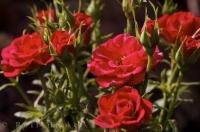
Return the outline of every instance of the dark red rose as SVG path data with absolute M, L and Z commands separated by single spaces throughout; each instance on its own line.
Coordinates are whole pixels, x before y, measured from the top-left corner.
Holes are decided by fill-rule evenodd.
M 101 127 L 102 128 L 118 128 L 135 129 L 141 125 L 145 123 L 151 118 L 152 112 L 152 103 L 147 100 L 142 98 L 139 94 L 137 90 L 133 88 L 128 86 L 124 86 L 112 94 L 109 94 L 101 96 L 98 101 L 98 105 L 99 113 L 100 113 L 95 119 L 95 124 Z
M 54 21 L 56 17 L 56 14 L 54 9 L 50 9 L 46 10 L 43 10 L 39 11 L 36 15 L 36 19 L 41 23 L 43 23 L 47 20 Z
M 189 36 L 182 38 L 183 44 L 183 51 L 185 58 L 188 58 L 196 49 L 200 48 L 200 33 L 194 36 Z
M 75 13 L 74 14 L 75 27 L 77 28 L 80 28 L 81 30 L 82 35 L 84 44 L 85 44 L 89 43 L 91 34 L 91 29 L 93 21 L 92 17 L 87 15 L 87 14 L 80 12 L 77 12 Z
M 84 32 L 88 30 L 90 28 L 91 28 L 93 21 L 92 17 L 87 15 L 87 14 L 81 12 L 78 12 L 74 13 L 75 26 L 77 27 L 77 28 L 81 26 L 81 31 Z
M 144 80 L 144 77 L 147 65 L 147 54 L 144 49 L 144 48 L 140 42 L 134 37 L 127 34 L 121 34 L 109 40 L 102 44 L 92 53 L 92 57 L 90 62 L 88 63 L 88 67 L 91 73 L 95 75 L 96 76 L 96 80 L 99 85 L 104 88 L 111 86 L 121 86 L 126 84 L 127 85 L 134 85 L 140 83 Z M 161 54 L 157 48 L 153 56 L 153 66 L 160 62 L 162 58 L 162 52 Z
M 200 18 L 193 15 L 189 12 L 177 12 L 171 15 L 164 15 L 159 18 L 158 19 L 158 23 L 161 36 L 167 41 L 171 43 L 174 43 L 177 39 L 178 41 L 181 37 L 188 36 L 192 36 L 200 27 Z M 151 33 L 155 22 L 152 20 L 151 20 L 147 22 L 147 30 L 150 34 Z
M 60 55 L 63 51 L 66 47 L 67 48 L 71 49 L 73 46 L 75 39 L 74 37 L 70 32 L 66 31 L 56 31 L 52 34 L 51 39 L 51 41 L 54 48 L 57 54 Z
M 22 72 L 32 68 L 39 65 L 46 65 L 52 61 L 53 61 L 53 59 L 50 55 L 48 51 L 48 47 L 44 42 L 41 37 L 38 33 L 35 33 L 31 34 L 27 34 L 17 38 L 12 41 L 11 44 L 4 48 L 1 53 L 2 59 L 1 63 L 3 66 L 3 71 L 5 76 L 8 77 L 13 77 L 17 76 Z

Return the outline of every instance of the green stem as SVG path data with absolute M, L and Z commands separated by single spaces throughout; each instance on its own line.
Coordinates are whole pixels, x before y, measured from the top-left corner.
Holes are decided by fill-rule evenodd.
M 73 93 L 73 103 L 74 107 L 79 108 L 77 104 L 79 104 L 78 101 L 79 101 L 78 96 L 78 91 L 76 86 L 75 88 L 75 81 L 76 77 L 75 72 L 73 68 L 73 64 L 75 63 L 67 64 L 69 65 L 65 64 L 64 63 L 64 62 L 58 58 L 57 59 L 57 60 L 61 65 L 64 70 L 64 74 L 68 80 L 69 82 L 69 87 Z M 75 62 L 75 59 L 71 59 L 74 60 Z
M 133 32 L 133 22 L 134 24 L 132 10 L 133 6 L 132 8 L 133 1 L 131 1 L 123 0 L 122 2 L 122 6 L 124 14 L 127 20 L 125 31 L 127 33 L 128 33 L 132 34 Z
M 151 71 L 152 65 L 152 56 L 150 55 L 148 55 L 148 59 L 146 72 L 149 73 Z
M 126 32 L 131 34 L 132 32 L 133 34 L 133 29 L 132 31 L 133 27 L 132 23 L 133 23 L 131 18 L 127 16 L 127 23 Z
M 163 123 L 163 130 L 165 130 L 167 126 L 168 121 L 171 117 L 174 111 L 175 105 L 176 105 L 178 90 L 179 86 L 181 85 L 182 75 L 179 70 L 178 66 L 175 63 L 172 67 L 173 71 L 172 69 L 172 74 L 167 83 L 167 91 L 170 92 L 170 96 L 172 96 L 170 101 L 169 104 L 168 111 L 166 112 L 165 110 L 161 111 L 161 116 L 159 122 L 162 123 Z M 173 86 L 173 84 L 176 84 L 176 87 Z M 166 102 L 167 104 L 167 100 L 165 100 L 165 104 Z M 164 108 L 166 107 L 166 103 L 165 105 Z M 164 120 L 164 116 L 166 116 L 165 118 Z M 166 92 L 165 90 L 164 92 Z
M 176 101 L 177 93 L 178 90 L 176 88 L 176 90 L 173 94 L 172 100 L 171 101 L 169 105 L 169 109 L 167 114 L 163 128 L 165 130 L 168 120 L 170 119 L 173 113 Z
M 180 84 L 181 84 L 182 76 L 181 72 L 178 77 L 176 84 L 177 82 L 177 84 L 172 95 L 173 95 L 172 98 L 171 103 L 170 101 L 168 112 L 165 120 L 164 127 L 163 127 L 165 130 L 168 121 L 171 117 L 174 111 L 177 99 L 177 96 Z
M 167 103 L 167 95 L 164 91 L 163 95 L 163 99 L 164 103 L 163 108 L 160 113 L 159 120 L 160 125 L 163 121 L 165 115 L 165 111 L 167 110 L 165 110 Z
M 87 13 L 93 17 L 93 25 L 91 34 L 91 38 L 90 42 L 92 42 L 92 50 L 93 52 L 95 48 L 96 49 L 97 44 L 101 41 L 101 36 L 100 23 L 100 19 L 102 7 L 103 7 L 101 2 L 103 1 L 99 0 L 91 0 L 91 1 L 87 9 Z
M 15 84 L 16 88 L 20 94 L 21 96 L 24 100 L 29 106 L 32 106 L 32 104 L 28 97 L 27 96 L 21 88 L 21 87 L 17 81 Z
M 177 65 L 175 65 L 173 69 L 174 69 L 172 72 L 172 74 L 168 81 L 168 87 L 170 87 L 170 86 L 176 78 L 178 73 L 179 73 L 179 70 Z
M 137 19 L 136 19 L 135 6 L 133 6 L 132 11 L 131 9 L 134 23 L 135 34 L 136 38 L 138 38 L 139 40 L 140 36 L 139 29 Z

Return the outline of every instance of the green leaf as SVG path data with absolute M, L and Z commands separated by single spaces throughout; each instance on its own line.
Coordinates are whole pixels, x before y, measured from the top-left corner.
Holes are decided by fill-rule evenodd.
M 14 115 L 17 117 L 21 118 L 28 119 L 40 118 L 44 115 L 40 112 L 38 111 L 28 111 L 24 112 L 16 112 Z
M 22 103 L 16 103 L 15 105 L 19 107 L 23 108 L 30 111 L 34 111 L 37 110 L 33 107 Z
M 33 90 L 28 90 L 27 93 L 30 94 L 35 95 L 39 95 L 41 93 L 39 91 Z
M 38 106 L 39 101 L 40 101 L 44 94 L 44 90 L 42 90 L 39 94 L 35 101 L 34 102 L 34 106 Z
M 16 86 L 12 83 L 8 83 L 6 84 L 2 84 L 4 85 L 0 86 L 0 91 L 1 91 L 10 86 Z
M 181 82 L 181 85 L 186 86 L 199 86 L 200 84 L 200 82 Z

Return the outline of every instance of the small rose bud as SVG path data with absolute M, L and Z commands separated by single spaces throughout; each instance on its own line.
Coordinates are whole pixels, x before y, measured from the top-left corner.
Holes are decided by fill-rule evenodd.
M 147 54 L 152 55 L 153 55 L 154 49 L 154 47 L 152 43 L 151 42 L 150 38 L 147 33 L 146 29 L 141 33 L 140 40 L 140 41 L 143 45 L 144 46 L 147 53 Z

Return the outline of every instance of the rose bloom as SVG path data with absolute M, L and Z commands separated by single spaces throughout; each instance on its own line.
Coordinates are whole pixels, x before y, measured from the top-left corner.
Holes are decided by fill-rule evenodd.
M 85 31 L 89 30 L 89 28 L 91 28 L 93 21 L 92 17 L 87 15 L 87 14 L 81 12 L 77 12 L 73 14 L 74 18 L 75 25 L 77 28 L 81 26 L 81 31 L 83 32 L 87 32 Z
M 164 15 L 159 18 L 158 19 L 158 23 L 160 31 L 161 36 L 168 42 L 173 43 L 178 39 L 178 41 L 181 37 L 188 36 L 192 36 L 200 27 L 200 18 L 193 15 L 189 12 L 177 12 L 171 15 L 167 15 L 169 14 Z M 151 20 L 150 19 L 147 23 L 147 30 L 150 34 L 152 32 L 154 25 L 155 21 Z
M 57 54 L 60 55 L 66 47 L 67 48 L 69 49 L 69 50 L 73 48 L 73 45 L 75 40 L 74 36 L 69 32 L 67 31 L 63 31 L 59 30 L 61 31 L 56 31 L 52 34 L 51 39 L 52 44 Z
M 200 48 L 200 33 L 194 36 L 187 36 L 182 39 L 183 43 L 183 51 L 185 58 L 188 58 L 195 50 Z
M 102 128 L 123 128 L 134 131 L 141 125 L 145 123 L 151 118 L 152 114 L 152 103 L 147 100 L 142 98 L 139 94 L 137 90 L 133 88 L 128 86 L 124 86 L 112 94 L 107 94 L 100 97 L 98 101 L 98 108 L 100 113 L 95 119 L 95 124 L 101 127 Z
M 47 10 L 43 10 L 39 11 L 36 15 L 36 18 L 41 24 L 45 22 L 45 20 L 47 20 L 54 21 L 56 18 L 56 14 L 54 9 L 49 9 Z
M 91 34 L 91 29 L 93 21 L 92 17 L 84 13 L 80 12 L 77 12 L 73 14 L 74 18 L 75 27 L 77 28 L 81 27 L 81 31 L 83 39 L 84 44 L 85 44 L 89 43 Z
M 13 40 L 10 45 L 9 45 L 2 50 L 1 54 L 2 58 L 1 63 L 3 67 L 3 71 L 5 76 L 8 77 L 14 77 L 18 76 L 21 72 L 28 70 L 39 65 L 46 65 L 52 61 L 53 61 L 53 59 L 50 55 L 48 51 L 48 45 L 45 44 L 41 37 L 38 33 L 31 33 L 33 34 L 29 34 L 23 35 Z
M 89 63 L 88 64 L 89 71 L 96 76 L 96 80 L 99 85 L 104 88 L 111 86 L 121 86 L 126 84 L 127 85 L 134 85 L 142 82 L 144 79 L 146 69 L 148 60 L 147 58 L 147 54 L 144 49 L 144 48 L 140 42 L 134 37 L 127 34 L 121 34 L 109 40 L 102 44 L 92 53 L 92 57 Z M 156 49 L 154 54 L 153 57 L 153 66 L 154 66 L 158 63 L 159 63 L 163 56 L 161 52 L 160 53 L 158 49 Z

